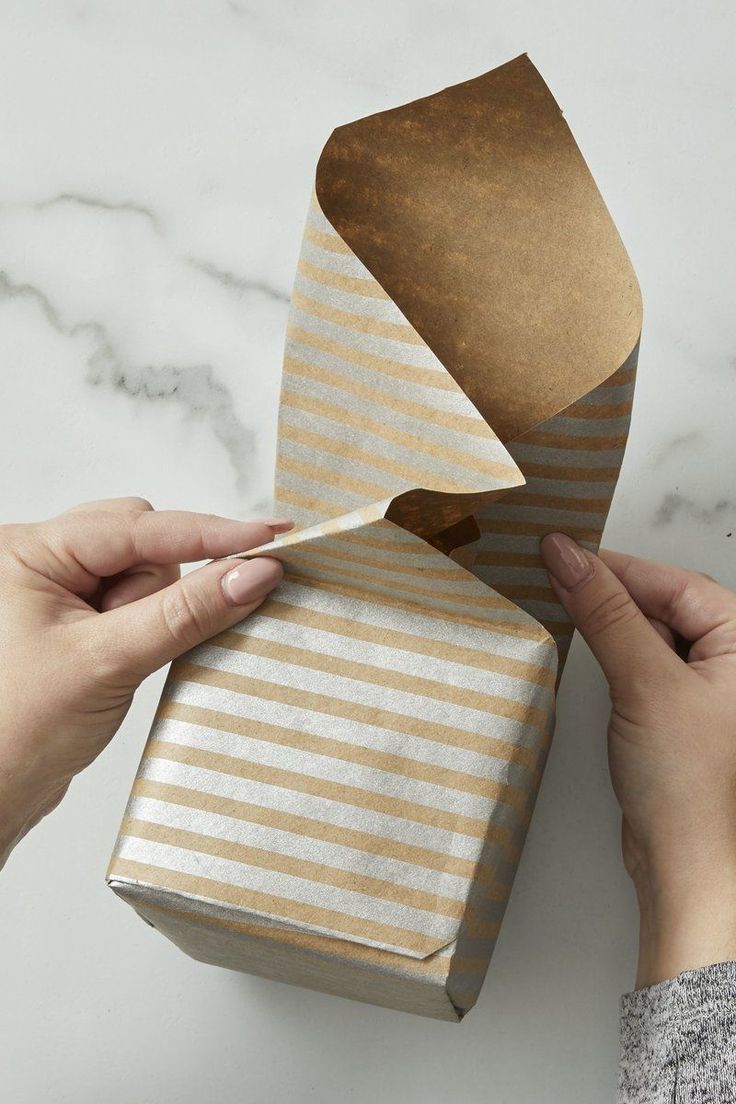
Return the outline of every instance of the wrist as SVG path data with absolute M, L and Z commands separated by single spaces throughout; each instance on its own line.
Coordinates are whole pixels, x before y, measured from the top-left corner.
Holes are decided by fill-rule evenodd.
M 687 860 L 682 856 L 677 863 L 650 870 L 645 878 L 635 881 L 640 912 L 640 937 L 636 989 L 654 985 L 686 971 L 725 961 L 736 960 L 736 852 L 729 850 L 725 855 Z
M 57 806 L 68 788 L 69 780 L 59 783 L 44 778 L 44 784 L 34 784 L 32 779 L 17 776 L 0 765 L 0 869 L 1 871 L 13 849 L 40 820 Z

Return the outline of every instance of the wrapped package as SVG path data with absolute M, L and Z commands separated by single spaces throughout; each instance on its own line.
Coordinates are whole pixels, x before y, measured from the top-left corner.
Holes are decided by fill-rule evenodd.
M 555 101 L 525 55 L 481 77 L 335 130 L 320 157 L 291 304 L 279 417 L 276 506 L 298 522 L 294 532 L 244 556 L 275 555 L 285 564 L 285 581 L 254 615 L 173 663 L 110 864 L 108 883 L 148 921 L 196 959 L 428 1016 L 457 1021 L 475 1004 L 497 936 L 538 789 L 553 727 L 555 688 L 572 629 L 550 588 L 539 557 L 539 538 L 560 529 L 596 550 L 622 461 L 630 414 L 642 314 L 636 278 L 612 220 Z

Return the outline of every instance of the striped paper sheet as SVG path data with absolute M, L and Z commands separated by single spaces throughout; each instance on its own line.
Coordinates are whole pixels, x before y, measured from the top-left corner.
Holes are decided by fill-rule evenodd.
M 598 383 L 504 443 L 433 348 L 327 216 L 317 191 L 311 201 L 289 317 L 279 418 L 276 508 L 297 520 L 296 531 L 246 556 L 276 555 L 285 565 L 285 581 L 254 615 L 173 663 L 108 871 L 112 887 L 191 955 L 211 962 L 440 1018 L 459 1020 L 476 1000 L 500 925 L 538 789 L 553 726 L 555 683 L 571 629 L 550 590 L 537 547 L 543 533 L 562 528 L 593 550 L 598 545 L 620 466 L 630 413 L 638 333 L 615 363 L 597 366 Z M 556 385 L 561 399 L 570 397 L 569 377 Z M 542 79 L 523 60 L 524 79 Z

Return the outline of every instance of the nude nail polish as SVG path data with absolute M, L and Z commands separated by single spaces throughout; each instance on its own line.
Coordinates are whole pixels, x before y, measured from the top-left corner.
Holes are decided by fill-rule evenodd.
M 541 542 L 540 547 L 542 558 L 548 571 L 561 586 L 568 590 L 577 589 L 591 578 L 594 572 L 594 565 L 581 548 L 574 540 L 564 533 L 553 533 L 545 536 Z
M 262 598 L 276 586 L 283 576 L 283 569 L 281 563 L 273 558 L 259 557 L 242 562 L 221 578 L 221 586 L 227 602 L 232 606 L 247 605 Z

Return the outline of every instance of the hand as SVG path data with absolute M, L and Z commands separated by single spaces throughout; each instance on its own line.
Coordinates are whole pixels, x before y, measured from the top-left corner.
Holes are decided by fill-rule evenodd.
M 209 515 L 180 512 L 157 512 L 143 499 L 127 498 L 85 503 L 47 522 L 0 526 L 0 686 L 0 869 L 16 841 L 60 802 L 72 779 L 102 751 L 123 721 L 137 687 L 147 675 L 195 645 L 243 619 L 258 606 L 283 575 L 280 563 L 272 558 L 211 563 L 179 579 L 179 563 L 226 555 L 270 542 L 276 534 L 292 528 L 290 521 L 241 522 Z
M 610 687 L 612 710 L 608 733 L 609 762 L 614 790 L 623 812 L 623 857 L 638 894 L 641 918 L 637 987 L 648 986 L 685 970 L 736 958 L 736 595 L 705 575 L 608 551 L 594 557 L 562 533 L 545 536 L 540 547 L 555 593 L 600 663 Z

